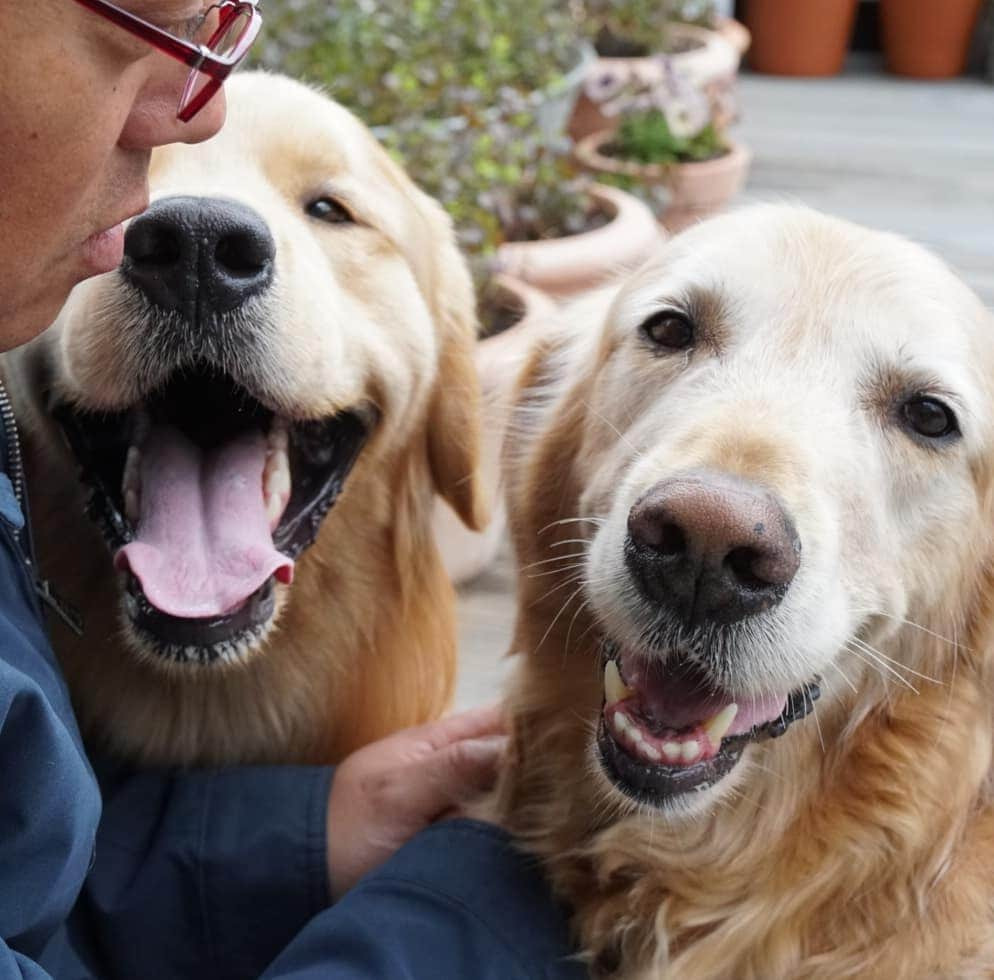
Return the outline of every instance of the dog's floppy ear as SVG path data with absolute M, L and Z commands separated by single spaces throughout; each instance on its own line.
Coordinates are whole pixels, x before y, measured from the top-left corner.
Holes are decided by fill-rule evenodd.
M 477 326 L 475 293 L 466 263 L 456 246 L 451 221 L 439 204 L 419 191 L 417 195 L 417 209 L 429 232 L 429 238 L 421 255 L 416 258 L 427 301 L 435 318 L 440 343 L 438 373 L 429 409 L 427 438 L 429 463 L 437 490 L 469 529 L 480 530 L 488 523 L 490 501 L 480 471 L 481 390 L 475 362 Z

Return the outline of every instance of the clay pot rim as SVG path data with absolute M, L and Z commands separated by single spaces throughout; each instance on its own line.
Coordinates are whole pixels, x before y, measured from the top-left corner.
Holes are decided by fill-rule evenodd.
M 491 289 L 499 294 L 509 295 L 520 301 L 522 312 L 521 320 L 508 330 L 513 330 L 518 324 L 534 313 L 549 309 L 554 309 L 556 305 L 555 301 L 547 294 L 539 288 L 518 277 L 505 272 L 498 272 L 489 279 L 485 288 L 488 293 Z
M 607 223 L 598 228 L 561 238 L 524 242 L 506 242 L 497 247 L 493 272 L 509 273 L 534 285 L 555 298 L 591 287 L 571 285 L 579 280 L 600 277 L 618 261 L 618 228 L 625 231 L 623 248 L 637 254 L 659 238 L 660 230 L 652 211 L 635 196 L 617 188 L 593 182 L 587 190 L 591 199 L 603 207 L 609 216 Z
M 591 73 L 603 69 L 604 65 L 627 66 L 639 61 L 649 61 L 661 57 L 671 58 L 685 72 L 692 72 L 708 65 L 708 75 L 716 77 L 737 72 L 741 59 L 740 51 L 727 35 L 717 29 L 688 24 L 677 23 L 670 26 L 675 34 L 681 34 L 700 40 L 701 45 L 690 50 L 668 54 L 658 51 L 651 51 L 647 54 L 622 57 L 598 56 L 588 69 Z
M 616 136 L 615 130 L 602 130 L 591 134 L 579 141 L 574 149 L 574 153 L 579 162 L 593 171 L 637 178 L 657 182 L 666 182 L 675 170 L 692 168 L 695 172 L 704 174 L 709 170 L 721 170 L 741 164 L 750 153 L 744 145 L 734 140 L 727 139 L 728 151 L 713 159 L 701 161 L 690 161 L 667 164 L 644 164 L 628 160 L 624 160 L 601 153 L 600 148 Z
M 609 220 L 602 226 L 574 234 L 559 237 L 501 243 L 498 249 L 498 255 L 502 250 L 515 251 L 520 247 L 538 246 L 555 247 L 560 243 L 593 242 L 612 233 L 610 230 L 612 225 L 627 214 L 649 209 L 633 195 L 621 189 L 594 181 L 590 185 L 586 192 L 593 201 L 605 209 Z M 509 275 L 513 278 L 521 279 L 506 271 L 498 264 L 494 274 Z
M 499 298 L 510 297 L 520 308 L 520 317 L 511 325 L 500 332 L 477 336 L 477 343 L 485 345 L 490 348 L 498 344 L 501 338 L 520 335 L 536 317 L 551 313 L 557 308 L 556 301 L 541 289 L 512 274 L 504 272 L 497 272 L 488 280 L 484 289 L 483 300 L 494 294 Z

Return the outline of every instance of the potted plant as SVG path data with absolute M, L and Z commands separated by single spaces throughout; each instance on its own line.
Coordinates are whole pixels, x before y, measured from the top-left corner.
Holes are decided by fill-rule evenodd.
M 551 135 L 562 132 L 593 52 L 579 40 L 571 16 L 554 0 L 425 0 L 414 3 L 375 4 L 362 0 L 337 0 L 332 7 L 320 0 L 289 0 L 267 11 L 267 32 L 253 56 L 256 63 L 323 85 L 333 97 L 358 114 L 371 127 L 391 127 L 424 119 L 439 120 L 507 112 L 509 103 L 525 104 Z
M 880 0 L 880 18 L 886 65 L 891 72 L 918 78 L 949 78 L 961 74 L 965 67 L 972 35 L 982 4 L 982 0 L 947 0 L 940 4 L 924 0 Z
M 746 0 L 744 21 L 752 36 L 748 65 L 757 71 L 772 74 L 796 76 L 824 76 L 837 74 L 842 68 L 855 21 L 858 0 Z
M 518 278 L 560 298 L 595 287 L 642 261 L 660 238 L 651 211 L 637 199 L 619 189 L 594 183 L 586 173 L 579 171 L 566 148 L 539 147 L 517 178 L 491 194 L 498 222 L 500 240 L 495 251 L 493 269 Z
M 505 538 L 506 514 L 500 482 L 500 461 L 504 437 L 510 418 L 513 386 L 488 384 L 488 379 L 506 379 L 516 375 L 529 348 L 529 337 L 541 335 L 556 310 L 556 302 L 536 288 L 506 275 L 497 275 L 488 282 L 480 297 L 480 313 L 483 335 L 477 347 L 476 358 L 483 384 L 483 425 L 480 464 L 481 478 L 489 489 L 492 506 L 490 523 L 480 532 L 469 531 L 441 496 L 436 498 L 433 522 L 435 538 L 451 580 L 458 585 L 476 578 L 493 563 Z
M 361 116 L 427 192 L 440 201 L 452 217 L 460 243 L 470 259 L 479 288 L 499 265 L 517 268 L 523 278 L 544 278 L 545 260 L 536 264 L 531 255 L 547 249 L 531 242 L 565 235 L 583 241 L 580 231 L 634 219 L 642 231 L 621 231 L 627 253 L 646 248 L 650 235 L 659 236 L 647 211 L 638 203 L 613 191 L 588 190 L 589 178 L 569 171 L 569 160 L 549 119 L 549 105 L 556 105 L 561 124 L 563 112 L 551 93 L 562 91 L 584 50 L 571 15 L 555 0 L 421 0 L 413 5 L 370 4 L 365 0 L 340 0 L 332 20 L 318 0 L 295 0 L 277 14 L 274 48 L 262 51 L 262 63 L 324 83 L 332 93 Z M 589 259 L 574 268 L 581 281 L 589 282 L 597 276 Z M 551 288 L 562 294 L 573 288 L 559 272 Z
M 428 193 L 439 199 L 452 216 L 459 242 L 468 259 L 480 292 L 495 272 L 504 272 L 561 298 L 602 282 L 618 267 L 638 263 L 658 240 L 659 230 L 647 206 L 619 189 L 599 187 L 575 165 L 567 143 L 548 144 L 536 127 L 492 120 L 488 126 L 446 143 L 425 132 L 407 141 L 403 161 Z
M 620 90 L 652 82 L 659 67 L 658 54 L 669 55 L 685 79 L 706 94 L 725 125 L 736 115 L 736 83 L 740 58 L 750 41 L 746 29 L 731 18 L 717 18 L 710 0 L 585 0 L 575 6 L 579 30 L 592 41 L 598 58 L 589 68 L 570 123 L 570 134 L 575 140 L 613 126 L 616 117 L 604 106 L 612 102 Z
M 580 142 L 575 150 L 578 161 L 603 182 L 609 181 L 638 195 L 649 204 L 668 231 L 675 232 L 721 208 L 743 187 L 752 157 L 747 148 L 730 140 L 716 123 L 706 100 L 692 89 L 685 87 L 670 69 L 665 86 L 657 86 L 634 99 L 622 115 L 617 130 L 593 134 Z

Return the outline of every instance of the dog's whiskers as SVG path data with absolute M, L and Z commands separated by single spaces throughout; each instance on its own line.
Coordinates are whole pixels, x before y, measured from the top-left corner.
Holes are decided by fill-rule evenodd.
M 589 549 L 585 548 L 580 551 L 575 551 L 571 552 L 567 555 L 554 555 L 550 558 L 541 558 L 526 565 L 522 566 L 522 571 L 527 572 L 529 568 L 536 568 L 540 565 L 548 565 L 558 561 L 567 561 L 571 558 L 578 558 L 586 554 Z
M 905 664 L 892 658 L 863 640 L 858 638 L 853 638 L 853 641 L 860 645 L 861 648 L 881 658 L 888 663 L 892 664 L 896 668 L 931 683 L 942 685 L 942 681 L 936 678 L 918 671 Z
M 521 571 L 527 571 L 533 568 L 558 562 L 564 562 L 573 559 L 585 556 L 587 552 L 584 551 L 559 555 L 533 562 L 523 567 Z
M 969 652 L 969 648 L 965 647 L 958 643 L 957 639 L 944 636 L 916 622 L 878 610 L 873 610 L 872 615 L 880 616 L 913 628 L 921 631 L 930 636 L 943 642 L 951 645 L 956 649 L 963 648 Z
M 547 577 L 551 575 L 558 575 L 572 570 L 585 568 L 586 562 L 578 562 L 571 565 L 561 566 L 554 569 L 529 574 L 527 578 L 536 579 L 542 577 Z
M 541 603 L 558 591 L 570 585 L 574 585 L 584 579 L 582 570 L 567 577 L 560 583 L 552 588 L 531 604 L 533 606 Z
M 579 605 L 570 622 L 564 644 L 562 668 L 565 669 L 569 653 L 569 643 L 571 634 L 577 618 L 590 603 L 589 597 Z
M 542 646 L 551 633 L 560 618 L 568 607 L 571 602 L 575 599 L 577 595 L 581 594 L 585 586 L 583 581 L 569 596 L 562 605 L 549 625 L 533 652 L 537 652 Z M 563 587 L 562 585 L 556 588 Z
M 889 664 L 875 656 L 871 651 L 862 649 L 854 644 L 855 640 L 851 639 L 845 643 L 845 648 L 868 666 L 877 668 L 877 672 L 881 678 L 885 678 L 882 671 L 886 671 L 916 695 L 920 692 L 902 675 Z
M 546 525 L 537 532 L 537 535 L 541 535 L 551 528 L 569 523 L 586 522 L 592 523 L 598 525 L 602 525 L 606 523 L 606 519 L 602 518 L 588 517 L 574 517 L 572 518 L 566 518 L 554 521 Z
M 842 669 L 841 666 L 834 662 L 829 662 L 829 666 L 833 668 L 841 677 L 846 684 L 854 694 L 858 694 L 858 689 L 848 676 Z
M 634 452 L 637 459 L 641 459 L 643 454 L 631 441 L 628 437 L 623 434 L 614 424 L 601 413 L 596 410 L 586 399 L 582 399 L 584 405 L 598 418 L 602 421 Z

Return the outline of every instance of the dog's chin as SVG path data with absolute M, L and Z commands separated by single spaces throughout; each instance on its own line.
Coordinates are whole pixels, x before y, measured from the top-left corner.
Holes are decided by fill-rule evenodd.
M 721 689 L 698 662 L 682 652 L 632 651 L 606 638 L 601 645 L 604 691 L 594 742 L 595 760 L 609 784 L 629 802 L 671 814 L 691 814 L 727 782 L 750 744 L 785 735 L 792 724 L 810 714 L 820 694 L 817 677 L 785 692 L 736 697 Z
M 101 531 L 119 574 L 123 626 L 129 648 L 142 660 L 168 669 L 241 664 L 260 651 L 291 589 L 294 560 L 312 544 L 377 422 L 377 412 L 364 404 L 319 420 L 281 417 L 233 379 L 206 367 L 175 374 L 168 382 L 122 412 L 96 412 L 65 401 L 54 401 L 49 410 L 61 427 L 89 492 L 87 512 Z

